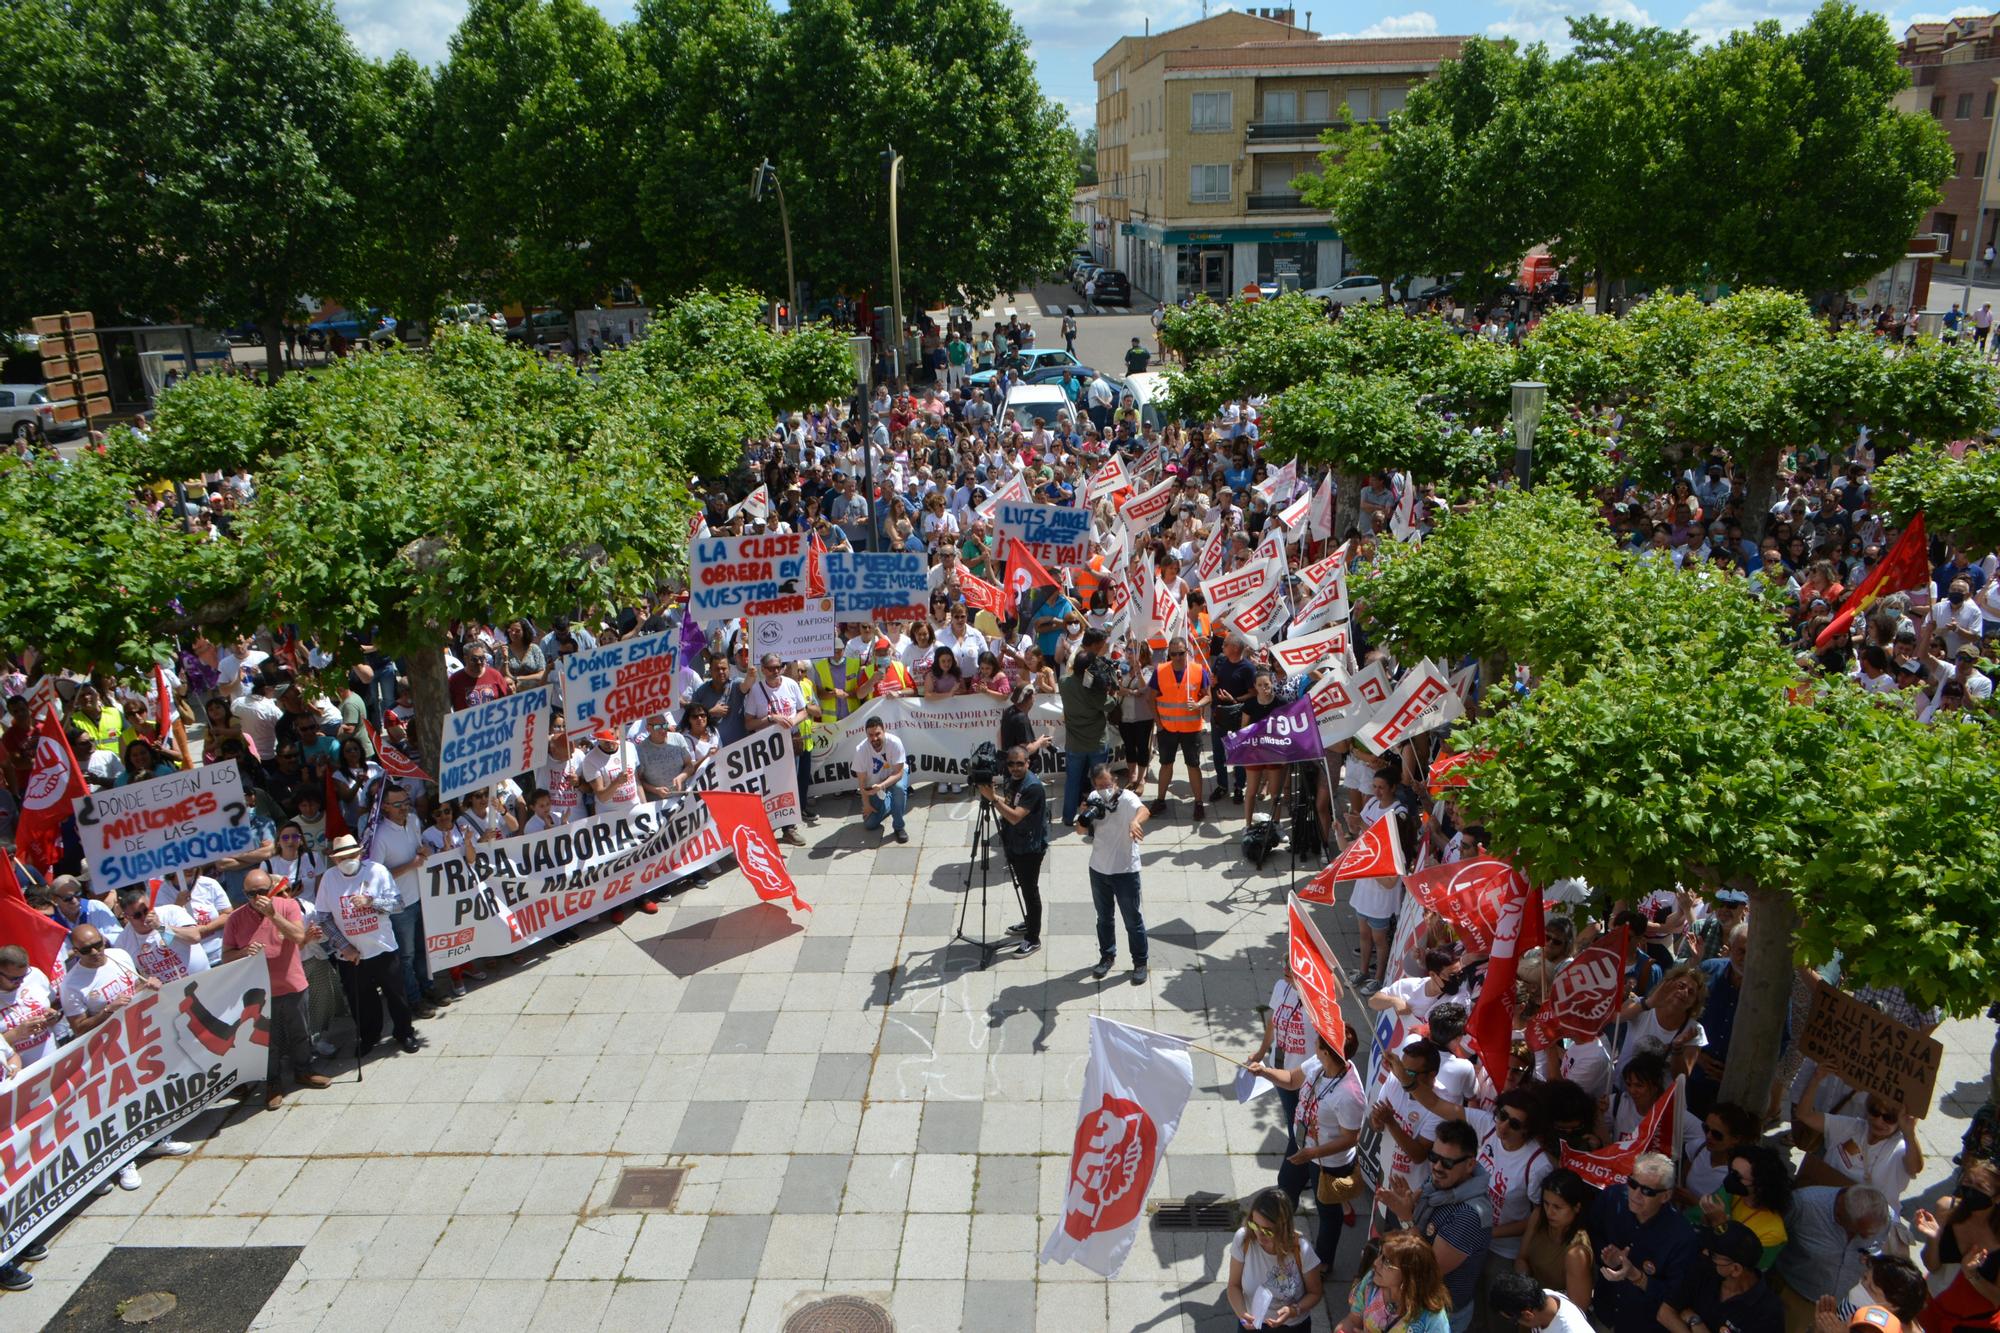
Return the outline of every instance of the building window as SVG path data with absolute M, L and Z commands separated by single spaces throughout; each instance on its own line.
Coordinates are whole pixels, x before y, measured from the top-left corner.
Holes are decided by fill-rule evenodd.
M 1191 167 L 1190 203 L 1227 203 L 1230 198 L 1230 165 L 1195 165 Z
M 1195 132 L 1226 132 L 1233 127 L 1232 93 L 1226 91 L 1222 92 L 1193 93 L 1190 97 L 1190 131 Z
M 1987 154 L 1983 150 L 1976 155 L 1974 173 L 1976 177 L 1984 178 L 1986 171 Z
M 1257 249 L 1258 279 L 1262 282 L 1290 282 L 1289 290 L 1304 290 L 1319 286 L 1317 261 L 1319 248 L 1316 241 L 1284 243 L 1259 243 Z
M 1956 177 L 1963 174 L 1963 153 L 1953 153 L 1953 165 L 1952 176 Z
M 1377 99 L 1376 118 L 1386 119 L 1395 112 L 1400 111 L 1406 103 L 1408 90 L 1404 88 L 1383 89 Z
M 1325 123 L 1330 119 L 1329 102 L 1329 94 L 1327 90 L 1309 90 L 1304 93 L 1303 108 L 1303 118 L 1307 123 Z
M 1943 118 L 1943 95 L 1933 95 L 1930 105 L 1930 112 L 1934 118 Z
M 1959 93 L 1956 100 L 1955 119 L 1963 120 L 1971 118 L 1973 98 L 1972 92 Z
M 1296 90 L 1266 90 L 1263 95 L 1263 107 L 1262 118 L 1266 123 L 1291 124 L 1298 122 L 1298 98 Z
M 1374 116 L 1371 90 L 1364 88 L 1356 88 L 1344 92 L 1343 99 L 1348 113 L 1356 122 L 1366 122 Z
M 1994 116 L 1996 95 L 1994 90 L 1990 89 L 1986 92 L 1984 100 L 1983 117 L 1989 119 Z

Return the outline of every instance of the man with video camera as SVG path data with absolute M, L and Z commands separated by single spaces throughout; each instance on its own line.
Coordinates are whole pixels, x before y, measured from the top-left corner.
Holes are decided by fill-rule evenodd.
M 1065 727 L 1065 787 L 1062 822 L 1073 825 L 1093 769 L 1107 762 L 1110 756 L 1107 739 L 1109 723 L 1118 699 L 1117 669 L 1103 654 L 1107 636 L 1103 629 L 1086 629 L 1070 662 L 1071 670 L 1058 682 Z
M 1007 749 L 1004 758 L 1004 780 L 980 785 L 979 791 L 1001 817 L 1000 835 L 1003 849 L 1024 903 L 1025 919 L 1006 933 L 1023 937 L 1013 952 L 1016 957 L 1030 956 L 1040 948 L 1042 905 L 1039 890 L 1039 875 L 1049 842 L 1045 787 L 1030 769 L 1026 748 L 1018 746 Z
M 1092 793 L 1076 815 L 1076 828 L 1094 838 L 1089 869 L 1100 956 L 1091 974 L 1100 981 L 1109 973 L 1116 960 L 1116 933 L 1112 915 L 1114 902 L 1124 921 L 1133 962 L 1132 984 L 1144 984 L 1148 974 L 1148 942 L 1140 904 L 1140 844 L 1149 812 L 1137 794 L 1123 786 L 1116 771 L 1101 762 L 1091 770 Z

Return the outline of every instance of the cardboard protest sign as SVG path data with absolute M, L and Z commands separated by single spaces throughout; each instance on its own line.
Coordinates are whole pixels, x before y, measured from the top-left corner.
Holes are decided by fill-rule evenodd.
M 543 762 L 543 751 L 550 726 L 550 688 L 543 685 L 453 712 L 447 716 L 440 759 L 439 782 L 440 798 L 449 799 L 533 768 Z M 577 654 L 564 662 L 577 660 Z
M 808 582 L 808 548 L 804 533 L 701 538 L 691 543 L 689 612 L 699 623 L 710 624 L 747 615 L 787 614 L 802 609 Z
M 602 727 L 621 727 L 674 705 L 679 630 L 668 631 L 601 645 L 561 658 L 568 731 L 574 737 Z
M 927 615 L 928 591 L 926 559 L 922 553 L 898 552 L 842 552 L 830 552 L 826 558 L 827 586 L 834 610 L 845 618 L 906 621 Z
M 73 810 L 93 885 L 108 891 L 247 851 L 264 840 L 252 814 L 236 763 L 204 765 L 75 798 Z
M 995 532 L 1022 543 L 1037 560 L 1050 567 L 1083 565 L 1091 553 L 1091 517 L 1088 509 L 1009 501 L 998 504 L 995 513 Z
M 1941 1043 L 1815 977 L 1811 1015 L 1801 1038 L 1801 1050 L 1807 1057 L 1855 1087 L 1901 1104 L 1906 1113 L 1921 1119 L 1929 1112 L 1942 1056 Z
M 793 615 L 756 617 L 752 622 L 751 631 L 754 658 L 760 660 L 765 653 L 777 653 L 787 661 L 810 660 L 833 656 L 843 649 L 839 628 L 845 618 L 834 609 L 831 597 L 809 598 L 804 609 Z
M 158 990 L 135 987 L 107 1019 L 76 1040 L 50 1051 L 0 1088 L 0 1260 L 18 1254 L 147 1147 L 227 1096 L 232 1089 L 265 1076 L 268 1058 L 267 1003 L 270 970 L 262 957 L 241 959 L 162 984 Z

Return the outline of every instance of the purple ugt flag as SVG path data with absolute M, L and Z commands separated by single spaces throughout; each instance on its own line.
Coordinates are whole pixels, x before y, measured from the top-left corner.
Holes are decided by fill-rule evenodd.
M 1233 766 L 1274 765 L 1319 759 L 1324 751 L 1312 702 L 1309 697 L 1303 697 L 1257 722 L 1224 736 L 1226 762 Z

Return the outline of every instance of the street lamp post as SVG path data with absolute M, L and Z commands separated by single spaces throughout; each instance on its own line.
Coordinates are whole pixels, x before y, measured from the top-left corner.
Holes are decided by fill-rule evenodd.
M 790 314 L 789 324 L 795 328 L 799 322 L 798 291 L 794 268 L 792 239 L 790 235 L 788 213 L 781 182 L 775 168 L 767 157 L 753 172 L 751 195 L 753 202 L 759 201 L 767 184 L 775 190 L 781 218 L 787 273 L 787 288 L 785 305 Z
M 1512 422 L 1516 441 L 1515 470 L 1517 484 L 1524 490 L 1531 488 L 1533 442 L 1537 426 L 1544 410 L 1548 387 L 1544 382 L 1524 381 L 1511 384 Z
M 894 364 L 897 375 L 906 374 L 903 358 L 904 323 L 901 287 L 898 224 L 898 186 L 904 159 L 891 145 L 880 155 L 888 188 L 892 311 L 894 322 L 892 341 Z
M 867 519 L 867 539 L 863 548 L 872 551 L 880 549 L 873 478 L 873 449 L 870 426 L 870 393 L 874 356 L 873 339 L 866 334 L 851 336 L 848 341 L 855 374 L 857 411 L 861 431 L 864 478 L 864 497 Z

